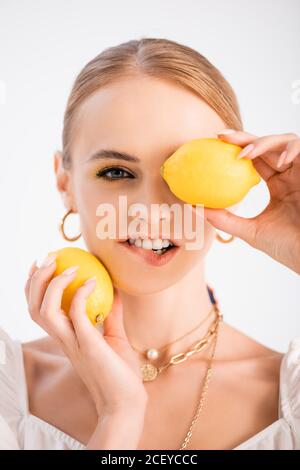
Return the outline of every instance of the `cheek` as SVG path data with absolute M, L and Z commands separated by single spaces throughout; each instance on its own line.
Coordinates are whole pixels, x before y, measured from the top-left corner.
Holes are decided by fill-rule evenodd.
M 183 243 L 189 246 L 197 244 L 196 248 L 190 249 L 186 249 L 187 252 L 192 251 L 201 252 L 202 254 L 207 252 L 213 241 L 215 231 L 214 227 L 205 220 L 202 214 L 197 214 L 193 211 L 191 217 L 187 217 L 184 221 L 185 225 L 182 230 L 183 238 Z
M 116 195 L 113 191 L 101 188 L 99 183 L 81 180 L 75 189 L 77 210 L 80 214 L 80 220 L 82 229 L 81 232 L 86 240 L 92 240 L 96 239 L 99 243 L 103 241 L 97 237 L 97 226 L 101 220 L 105 218 L 108 219 L 108 214 L 113 214 L 113 219 L 118 221 L 118 217 L 117 204 L 118 199 Z M 103 212 L 108 209 L 109 207 L 109 212 Z
M 207 254 L 213 242 L 214 238 L 214 233 L 210 228 L 205 225 L 204 228 L 204 233 L 201 239 L 197 240 L 197 247 L 195 248 L 193 239 L 191 244 L 191 240 L 186 241 L 188 246 L 190 243 L 190 248 L 189 250 L 186 245 L 182 247 L 183 251 L 182 250 L 181 262 L 182 266 L 190 267 L 191 268 L 196 265 L 200 263 L 204 262 L 206 254 Z

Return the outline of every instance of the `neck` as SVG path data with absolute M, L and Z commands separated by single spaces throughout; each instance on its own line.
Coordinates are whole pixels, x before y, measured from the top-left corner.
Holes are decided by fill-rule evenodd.
M 178 282 L 165 290 L 150 295 L 138 296 L 133 296 L 120 291 L 123 307 L 124 326 L 130 345 L 140 351 L 144 351 L 150 348 L 158 349 L 175 340 L 199 325 L 207 316 L 212 306 L 205 279 L 203 266 L 198 266 Z M 176 354 L 184 350 L 205 335 L 210 324 L 216 318 L 213 311 L 210 316 L 193 332 L 164 350 L 164 354 Z

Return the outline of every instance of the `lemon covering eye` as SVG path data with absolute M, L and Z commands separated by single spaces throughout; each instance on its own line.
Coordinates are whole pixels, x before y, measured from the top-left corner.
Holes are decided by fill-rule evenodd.
M 99 259 L 89 252 L 80 248 L 74 247 L 67 247 L 55 251 L 51 251 L 49 255 L 56 254 L 56 268 L 53 277 L 61 274 L 63 271 L 72 266 L 79 266 L 73 280 L 64 290 L 62 298 L 62 308 L 68 316 L 72 299 L 77 289 L 89 278 L 96 276 L 96 284 L 94 289 L 87 298 L 86 303 L 86 313 L 92 324 L 102 323 L 111 310 L 113 301 L 113 285 L 109 273 Z
M 175 196 L 187 203 L 192 204 L 202 204 L 206 207 L 211 208 L 225 208 L 235 204 L 243 199 L 250 189 L 261 181 L 261 177 L 256 170 L 251 160 L 243 158 L 237 160 L 237 156 L 242 149 L 240 146 L 222 141 L 223 140 L 212 138 L 201 138 L 191 140 L 185 143 L 176 150 L 163 164 L 160 169 L 161 174 L 164 179 Z

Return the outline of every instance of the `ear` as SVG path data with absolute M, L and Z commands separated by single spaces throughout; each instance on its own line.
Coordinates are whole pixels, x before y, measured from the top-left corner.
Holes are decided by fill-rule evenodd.
M 71 176 L 70 171 L 64 168 L 63 163 L 63 159 L 62 152 L 57 149 L 54 153 L 54 169 L 56 177 L 56 186 L 60 194 L 65 207 L 67 210 L 72 209 L 75 213 L 77 211 L 74 198 L 72 193 L 71 180 Z

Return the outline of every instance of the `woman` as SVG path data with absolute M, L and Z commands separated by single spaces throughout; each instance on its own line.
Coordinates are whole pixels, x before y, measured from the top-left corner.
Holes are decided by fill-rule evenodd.
M 56 268 L 55 257 L 47 258 L 41 266 L 32 265 L 24 288 L 31 318 L 48 333 L 47 337 L 23 344 L 13 340 L 1 329 L 1 338 L 6 344 L 6 360 L 0 371 L 0 441 L 2 448 L 35 449 L 275 449 L 300 448 L 300 339 L 295 338 L 285 355 L 263 345 L 222 321 L 213 292 L 205 281 L 205 257 L 214 239 L 216 228 L 238 237 L 300 275 L 300 139 L 295 133 L 258 137 L 243 131 L 239 109 L 234 92 L 220 72 L 203 56 L 188 47 L 163 39 L 142 38 L 105 50 L 85 66 L 75 81 L 65 112 L 62 150 L 55 153 L 54 162 L 57 185 L 68 213 L 79 213 L 81 232 L 88 250 L 100 259 L 108 269 L 114 283 L 114 304 L 101 332 L 92 326 L 85 314 L 85 300 L 96 284 L 92 278 L 75 292 L 69 318 L 60 309 L 62 292 L 76 275 L 76 265 L 61 275 L 53 277 Z M 147 224 L 143 235 L 101 240 L 96 235 L 96 207 L 102 200 L 117 207 L 118 196 L 125 195 L 129 204 L 182 203 L 171 192 L 159 172 L 160 164 L 185 141 L 202 137 L 216 137 L 243 147 L 241 158 L 250 158 L 269 188 L 271 201 L 260 215 L 247 220 L 225 210 L 205 209 L 204 244 L 200 250 L 184 250 L 184 240 L 170 239 L 176 246 L 168 250 L 167 255 L 150 253 L 151 243 Z M 178 364 L 167 366 L 158 373 L 157 369 L 205 337 L 209 338 L 201 349 Z M 167 261 L 155 262 L 155 257 L 164 256 Z M 142 377 L 141 368 L 146 361 L 146 375 Z M 146 376 L 154 370 L 157 376 Z

